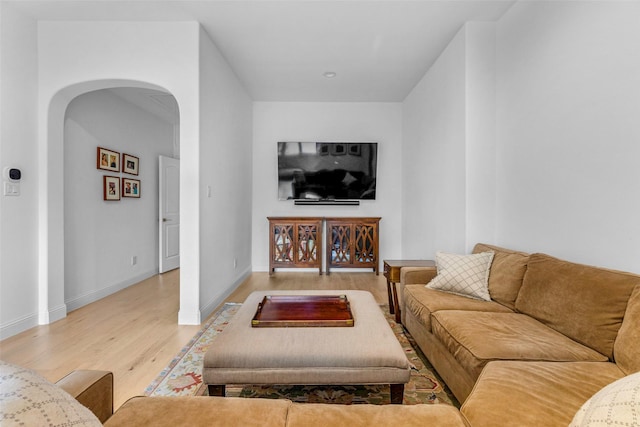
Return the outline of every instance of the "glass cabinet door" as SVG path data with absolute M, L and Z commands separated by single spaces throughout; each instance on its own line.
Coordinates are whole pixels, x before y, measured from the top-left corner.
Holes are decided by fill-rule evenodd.
M 314 224 L 298 224 L 298 262 L 304 263 L 309 262 L 314 264 L 317 260 L 317 243 L 318 227 Z
M 331 225 L 331 256 L 330 258 L 333 264 L 350 264 L 351 260 L 351 225 Z
M 266 217 L 269 221 L 269 269 L 270 275 L 274 274 L 276 268 L 317 268 L 319 273 L 322 274 L 322 258 L 323 222 L 321 217 Z
M 293 225 L 274 225 L 273 232 L 274 233 L 273 238 L 274 251 L 273 253 L 275 262 L 289 262 L 293 261 Z
M 363 224 L 355 224 L 355 261 L 362 263 L 369 263 L 375 261 L 375 236 L 374 232 L 375 230 L 373 225 Z

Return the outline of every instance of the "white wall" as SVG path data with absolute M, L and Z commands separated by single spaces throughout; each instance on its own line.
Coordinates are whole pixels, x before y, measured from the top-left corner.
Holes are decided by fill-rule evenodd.
M 0 171 L 6 167 L 16 167 L 22 170 L 21 193 L 19 197 L 5 197 L 0 194 L 0 339 L 36 325 L 38 320 L 38 183 L 37 128 L 37 22 L 16 11 L 6 2 L 0 2 Z
M 165 23 L 117 22 L 51 22 L 38 23 L 38 119 L 39 139 L 38 146 L 40 178 L 38 183 L 39 201 L 39 321 L 45 323 L 62 317 L 66 309 L 64 302 L 63 187 L 62 169 L 55 166 L 63 163 L 62 147 L 64 111 L 72 98 L 89 90 L 127 85 L 161 89 L 175 96 L 180 112 L 180 147 L 182 160 L 181 177 L 181 292 L 185 287 L 192 298 L 180 298 L 180 320 L 184 323 L 199 323 L 199 248 L 197 237 L 199 233 L 198 213 L 195 209 L 199 193 L 197 148 L 200 144 L 199 133 L 198 41 L 199 25 L 194 22 Z
M 436 249 L 465 250 L 476 239 L 530 251 L 544 251 L 568 259 L 640 272 L 639 167 L 640 58 L 637 54 L 639 4 L 635 2 L 517 2 L 498 23 L 496 33 L 496 98 L 491 102 L 491 90 L 471 82 L 491 81 L 490 61 L 475 53 L 489 48 L 484 41 L 473 42 L 468 24 L 455 38 L 403 104 L 255 103 L 254 112 L 252 199 L 252 261 L 255 270 L 268 270 L 267 215 L 381 215 L 381 257 L 432 257 Z M 230 219 L 206 204 L 216 202 L 218 174 L 202 172 L 200 132 L 216 133 L 199 122 L 211 117 L 199 114 L 201 86 L 215 85 L 199 78 L 200 32 L 197 23 L 125 23 L 35 22 L 0 1 L 0 166 L 18 166 L 24 171 L 20 198 L 0 197 L 0 336 L 4 337 L 34 325 L 38 316 L 64 311 L 63 280 L 63 199 L 62 154 L 63 116 L 68 102 L 78 93 L 123 80 L 164 88 L 177 98 L 181 115 L 182 272 L 181 319 L 187 322 L 199 321 L 200 309 L 215 300 L 216 291 L 200 295 L 201 280 L 200 251 L 215 254 L 213 247 L 224 234 L 209 229 L 202 235 L 210 241 L 201 242 L 199 228 L 212 217 Z M 351 207 L 308 208 L 277 201 L 275 143 L 279 140 L 347 139 L 380 141 L 378 200 Z M 477 119 L 483 101 L 496 106 L 495 158 L 486 154 L 491 151 L 490 137 L 473 143 L 472 129 L 491 134 Z M 225 280 L 239 277 L 243 272 L 247 246 L 230 251 L 238 260 L 240 272 L 224 271 Z M 471 152 L 483 146 L 487 163 L 495 162 L 496 176 L 482 174 L 480 158 Z M 494 224 L 484 232 L 472 211 L 488 218 L 494 213 Z M 207 111 L 225 111 L 225 104 L 205 100 Z M 475 205 L 482 193 L 496 205 Z M 489 184 L 468 192 L 476 178 Z M 216 53 L 212 55 L 204 69 L 215 69 Z M 201 203 L 209 183 L 214 197 Z M 237 232 L 246 222 L 241 221 L 230 228 Z
M 7 200 L 2 200 L 2 241 L 8 239 L 13 249 L 9 252 L 2 246 L 2 302 L 11 301 L 0 317 L 2 336 L 8 336 L 26 329 L 37 322 L 48 323 L 64 316 L 67 309 L 64 296 L 64 196 L 63 153 L 64 117 L 69 102 L 82 93 L 103 88 L 131 86 L 162 90 L 176 97 L 180 113 L 181 195 L 181 288 L 178 321 L 184 324 L 200 323 L 202 309 L 214 303 L 221 293 L 229 292 L 250 265 L 250 197 L 230 211 L 227 200 L 221 198 L 222 203 L 201 209 L 202 199 L 206 197 L 206 182 L 219 189 L 230 176 L 239 179 L 235 194 L 251 191 L 250 177 L 241 178 L 238 171 L 251 168 L 251 156 L 247 153 L 251 143 L 252 106 L 244 90 L 210 40 L 203 38 L 197 22 L 94 22 L 32 21 L 15 13 L 3 2 L 2 6 L 2 122 L 11 121 L 11 125 L 2 127 L 2 153 L 14 157 L 14 163 L 24 168 L 23 197 L 14 201 L 15 211 L 7 208 Z M 213 278 L 214 265 L 201 270 L 201 249 L 209 257 L 216 257 L 222 235 L 242 235 L 233 251 L 225 254 L 225 264 L 231 265 L 216 286 L 201 278 L 201 273 Z M 200 228 L 212 211 L 223 221 L 201 233 Z M 234 153 L 228 164 L 217 156 L 218 147 L 223 146 Z M 200 153 L 212 156 L 222 169 L 213 171 Z M 238 269 L 233 269 L 233 258 L 238 260 Z M 237 143 L 237 152 L 226 146 Z M 208 121 L 201 128 L 200 120 Z
M 529 251 L 543 251 L 562 258 L 640 273 L 640 125 L 640 57 L 638 53 L 640 2 L 519 2 L 500 20 L 497 32 L 497 142 L 498 146 L 497 205 L 497 241 L 504 245 Z
M 422 79 L 403 102 L 403 183 L 404 189 L 402 206 L 403 258 L 433 259 L 436 251 L 469 252 L 478 241 L 492 242 L 495 232 L 495 26 L 491 23 L 472 23 L 463 26 Z
M 70 311 L 158 273 L 158 155 L 172 156 L 173 150 L 173 125 L 146 111 L 107 90 L 99 90 L 78 96 L 69 104 L 65 119 L 64 164 L 65 296 L 65 304 Z M 96 169 L 96 150 L 98 146 L 139 157 L 139 176 Z M 103 200 L 103 178 L 107 175 L 141 180 L 141 198 L 124 198 L 116 202 Z M 138 259 L 136 265 L 130 265 L 133 255 Z
M 496 147 L 495 50 L 495 22 L 472 22 L 465 25 L 466 53 L 465 81 L 466 101 L 466 151 L 465 155 L 466 171 L 466 224 L 465 249 L 469 253 L 477 242 L 490 242 L 495 241 L 496 225 Z
M 254 271 L 268 271 L 269 261 L 268 216 L 353 216 L 357 217 L 380 216 L 380 258 L 399 258 L 402 252 L 400 207 L 402 190 L 401 173 L 401 144 L 402 134 L 401 103 L 312 103 L 256 102 L 254 106 L 253 147 L 253 221 L 252 258 Z M 295 206 L 292 201 L 279 201 L 277 185 L 277 141 L 361 141 L 378 142 L 378 177 L 375 201 L 364 200 L 357 206 Z
M 453 39 L 424 77 L 403 102 L 403 121 L 402 172 L 403 194 L 401 209 L 402 219 L 403 258 L 432 259 L 437 250 L 460 252 L 464 250 L 466 229 L 465 222 L 466 214 L 465 125 L 466 121 L 465 86 L 465 33 L 463 28 Z
M 202 261 L 200 265 L 201 284 L 200 289 L 200 308 L 204 319 L 251 271 L 251 218 L 252 204 L 251 193 L 252 161 L 252 102 L 247 92 L 207 34 L 201 29 L 200 36 L 200 81 L 201 141 L 199 157 L 200 177 L 200 240 Z

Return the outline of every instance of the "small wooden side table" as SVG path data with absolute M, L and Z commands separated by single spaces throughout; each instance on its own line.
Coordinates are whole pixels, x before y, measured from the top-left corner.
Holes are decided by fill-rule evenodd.
M 387 281 L 387 286 L 390 314 L 395 314 L 395 319 L 398 324 L 401 320 L 399 304 L 396 287 L 396 283 L 400 281 L 400 273 L 402 267 L 436 267 L 435 261 L 431 260 L 384 260 L 384 272 L 383 274 Z

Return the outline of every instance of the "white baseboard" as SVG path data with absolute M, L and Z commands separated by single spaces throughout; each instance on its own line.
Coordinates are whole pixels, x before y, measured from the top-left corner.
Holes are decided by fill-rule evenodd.
M 36 326 L 38 326 L 38 313 L 34 313 L 29 315 L 10 321 L 4 324 L 0 325 L 0 341 L 27 330 Z
M 159 273 L 155 269 L 140 274 L 130 278 L 122 282 L 108 286 L 104 288 L 89 292 L 65 301 L 68 311 L 72 311 L 119 291 L 155 275 Z
M 201 314 L 199 310 L 192 312 L 186 312 L 183 310 L 178 310 L 178 325 L 201 325 Z
M 66 317 L 68 311 L 67 310 L 67 304 L 63 304 L 59 306 L 54 308 L 50 308 L 48 314 L 48 321 L 46 322 L 40 322 L 40 324 L 49 324 Z
M 39 313 L 35 313 L 18 318 L 1 325 L 0 326 L 0 340 L 2 340 L 18 334 L 32 328 L 42 324 L 52 323 L 65 317 L 67 313 L 67 309 L 65 303 L 59 306 L 48 310 L 44 317 L 45 322 L 41 321 Z
M 239 277 L 224 293 L 218 296 L 208 303 L 201 308 L 202 319 L 206 319 L 231 293 L 247 279 L 252 272 L 251 268 L 247 268 Z

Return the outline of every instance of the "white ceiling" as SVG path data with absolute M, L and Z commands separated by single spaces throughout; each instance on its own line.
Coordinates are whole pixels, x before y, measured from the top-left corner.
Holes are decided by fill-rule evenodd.
M 306 101 L 391 102 L 402 101 L 421 78 L 466 21 L 493 21 L 499 19 L 516 0 L 342 0 L 338 1 L 328 0 L 129 0 L 3 0 L 40 20 L 198 21 L 211 37 L 254 99 L 258 101 Z M 337 77 L 330 79 L 323 77 L 325 71 L 337 72 Z

